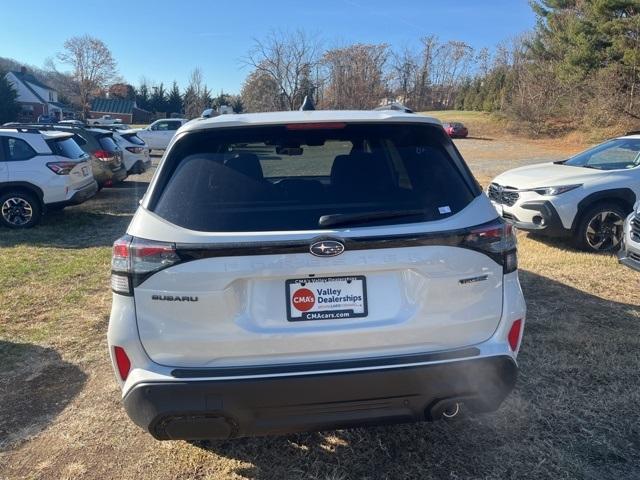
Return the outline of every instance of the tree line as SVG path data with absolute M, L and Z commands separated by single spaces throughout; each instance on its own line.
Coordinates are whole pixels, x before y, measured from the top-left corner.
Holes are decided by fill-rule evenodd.
M 456 108 L 499 112 L 536 134 L 556 132 L 575 128 L 600 126 L 631 129 L 640 126 L 639 92 L 640 82 L 640 2 L 636 0 L 539 0 L 531 3 L 538 19 L 535 30 L 497 48 L 492 60 L 484 64 L 475 76 L 465 80 L 458 94 Z
M 360 43 L 323 49 L 321 39 L 300 30 L 293 32 L 273 32 L 264 39 L 254 40 L 254 45 L 242 62 L 251 69 L 243 85 L 240 96 L 245 108 L 250 111 L 271 111 L 297 109 L 305 97 L 312 97 L 319 108 L 350 109 L 369 109 L 391 101 L 400 101 L 415 110 L 446 109 L 453 108 L 458 91 L 470 74 L 479 54 L 470 45 L 459 41 L 441 41 L 433 35 L 420 38 L 417 47 L 395 50 L 387 43 L 373 44 Z
M 498 45 L 493 49 L 475 49 L 467 43 L 455 40 L 443 41 L 432 35 L 421 36 L 411 47 L 397 48 L 385 43 L 362 43 L 326 46 L 323 39 L 304 31 L 275 31 L 255 42 L 240 62 L 248 70 L 239 95 L 214 94 L 207 85 L 200 68 L 194 68 L 183 91 L 174 80 L 171 86 L 142 79 L 136 87 L 125 82 L 118 74 L 115 60 L 106 45 L 98 39 L 86 35 L 69 39 L 61 52 L 42 69 L 34 69 L 35 73 L 58 90 L 62 98 L 86 112 L 93 97 L 106 95 L 135 100 L 140 108 L 164 115 L 179 113 L 191 118 L 200 115 L 204 109 L 230 104 L 237 113 L 298 109 L 306 96 L 312 98 L 319 109 L 369 109 L 391 101 L 398 101 L 417 111 L 452 109 L 481 110 L 500 113 L 516 125 L 538 134 L 585 126 L 637 126 L 640 122 L 640 2 L 636 0 L 532 0 L 531 6 L 537 18 L 536 26 L 532 31 Z M 0 57 L 0 69 L 21 66 Z M 0 81 L 0 102 L 7 97 Z

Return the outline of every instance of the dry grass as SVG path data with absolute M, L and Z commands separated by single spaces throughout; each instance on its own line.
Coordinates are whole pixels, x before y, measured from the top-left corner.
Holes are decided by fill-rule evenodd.
M 106 189 L 94 200 L 47 219 L 43 225 L 29 232 L 0 231 L 0 450 L 0 478 L 63 479 L 213 479 L 234 478 L 387 479 L 617 478 L 640 478 L 640 416 L 636 408 L 640 400 L 640 299 L 638 295 L 640 275 L 618 265 L 612 257 L 580 253 L 561 243 L 539 240 L 520 234 L 521 280 L 530 310 L 520 360 L 521 373 L 516 390 L 497 413 L 450 423 L 404 425 L 201 444 L 157 442 L 132 424 L 124 413 L 108 359 L 105 336 L 110 300 L 108 281 L 109 244 L 123 232 L 146 185 L 127 182 L 130 188 Z M 483 183 L 505 166 L 551 155 L 549 150 L 534 143 L 515 161 L 500 150 L 511 151 L 512 139 L 458 141 Z

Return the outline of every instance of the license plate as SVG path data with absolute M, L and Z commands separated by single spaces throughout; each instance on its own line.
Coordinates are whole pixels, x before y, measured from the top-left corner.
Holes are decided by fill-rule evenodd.
M 287 320 L 294 321 L 344 319 L 363 317 L 367 316 L 366 280 L 364 276 L 348 276 L 344 277 L 313 277 L 302 279 L 294 279 L 286 280 Z

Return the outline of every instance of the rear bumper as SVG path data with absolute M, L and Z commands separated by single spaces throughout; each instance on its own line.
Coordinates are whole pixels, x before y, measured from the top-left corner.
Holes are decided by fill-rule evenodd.
M 158 439 L 206 439 L 279 434 L 377 424 L 432 420 L 432 412 L 445 402 L 458 401 L 470 412 L 486 412 L 496 410 L 514 386 L 517 376 L 517 367 L 512 357 L 504 355 L 422 364 L 407 364 L 357 370 L 328 372 L 252 378 L 212 379 L 177 378 L 173 381 L 143 382 L 132 387 L 124 398 L 125 409 L 132 420 Z
M 45 207 L 50 208 L 61 207 L 80 204 L 93 197 L 97 193 L 98 189 L 98 185 L 95 180 L 90 183 L 80 188 L 73 193 L 70 198 L 64 201 L 59 202 L 47 203 Z
M 146 172 L 152 165 L 151 159 L 140 159 L 135 162 L 127 171 L 128 174 L 140 174 Z
M 121 165 L 117 170 L 113 170 L 113 174 L 112 181 L 114 183 L 120 182 L 127 178 L 128 173 L 124 165 Z

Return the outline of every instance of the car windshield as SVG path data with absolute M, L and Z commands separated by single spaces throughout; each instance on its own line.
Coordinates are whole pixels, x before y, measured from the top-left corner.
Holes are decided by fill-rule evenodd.
M 612 170 L 633 168 L 640 165 L 640 139 L 617 139 L 609 141 L 576 155 L 563 163 L 564 165 L 605 170 Z
M 177 225 L 199 231 L 264 231 L 317 229 L 331 225 L 374 225 L 435 220 L 445 218 L 462 210 L 476 195 L 476 185 L 452 145 L 438 127 L 421 125 L 360 124 L 356 125 L 336 124 L 335 128 L 303 130 L 296 124 L 289 126 L 255 127 L 240 129 L 220 129 L 191 134 L 179 142 L 166 161 L 150 206 L 156 214 Z

